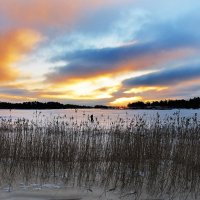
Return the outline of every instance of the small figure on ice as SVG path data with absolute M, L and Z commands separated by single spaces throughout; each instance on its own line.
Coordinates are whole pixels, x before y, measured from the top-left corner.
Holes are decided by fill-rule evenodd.
M 91 122 L 94 122 L 94 118 L 93 113 L 90 117 Z

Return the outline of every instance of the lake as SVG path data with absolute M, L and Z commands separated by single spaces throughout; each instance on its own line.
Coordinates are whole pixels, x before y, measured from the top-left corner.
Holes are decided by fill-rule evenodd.
M 130 109 L 124 110 L 99 109 L 72 109 L 38 110 L 16 110 L 2 109 L 0 112 L 0 117 L 8 119 L 9 118 L 15 119 L 22 118 L 33 120 L 42 121 L 47 120 L 49 121 L 56 118 L 61 120 L 74 121 L 78 122 L 76 123 L 86 122 L 90 121 L 90 116 L 93 115 L 95 121 L 101 125 L 106 126 L 113 122 L 116 122 L 120 120 L 130 121 L 136 117 L 141 116 L 145 119 L 151 122 L 157 118 L 159 114 L 160 120 L 164 120 L 168 117 L 172 117 L 177 114 L 181 117 L 192 117 L 196 114 L 198 119 L 200 119 L 200 109 L 183 109 L 177 110 L 179 109 L 165 110 L 128 110 Z

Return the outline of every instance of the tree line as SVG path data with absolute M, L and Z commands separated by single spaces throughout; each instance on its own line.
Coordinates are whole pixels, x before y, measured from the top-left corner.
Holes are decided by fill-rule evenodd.
M 89 106 L 85 106 L 69 104 L 62 104 L 58 102 L 42 102 L 35 101 L 31 102 L 15 103 L 4 102 L 0 102 L 0 109 L 73 109 L 88 108 L 92 108 Z
M 114 109 L 114 107 L 102 105 L 89 106 L 83 105 L 65 104 L 64 104 L 57 102 L 42 102 L 34 101 L 32 102 L 15 103 L 5 102 L 0 102 L 0 109 L 87 109 L 93 108 L 98 109 Z
M 108 106 L 102 105 L 88 106 L 84 105 L 64 104 L 57 102 L 42 102 L 34 101 L 32 102 L 15 103 L 5 102 L 0 102 L 0 109 L 82 109 L 86 108 L 105 109 L 116 109 L 117 107 Z M 200 97 L 196 97 L 188 100 L 180 99 L 182 100 L 164 100 L 149 102 L 143 102 L 141 101 L 130 103 L 126 106 L 131 109 L 163 109 L 184 108 L 191 108 L 195 109 L 196 108 L 200 108 Z
M 149 102 L 144 102 L 140 101 L 131 103 L 128 104 L 128 108 L 135 109 L 160 109 L 158 108 L 165 109 L 182 108 L 190 109 L 191 108 L 196 109 L 200 108 L 200 97 L 195 97 L 188 100 L 180 99 L 182 100 L 164 100 Z

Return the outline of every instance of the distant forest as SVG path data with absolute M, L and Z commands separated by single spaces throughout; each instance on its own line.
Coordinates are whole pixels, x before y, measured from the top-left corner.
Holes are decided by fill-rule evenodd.
M 0 102 L 0 109 L 67 109 L 74 108 L 72 109 L 85 108 L 92 108 L 89 106 L 84 106 L 68 104 L 62 104 L 58 102 L 46 102 L 46 103 L 34 101 L 35 102 L 30 102 L 16 103 Z
M 62 104 L 58 102 L 42 102 L 35 101 L 31 102 L 15 103 L 4 102 L 0 102 L 0 109 L 82 109 L 86 108 L 91 109 L 91 108 L 100 109 L 116 109 L 119 107 L 114 107 L 102 105 L 90 106 L 79 105 L 69 104 Z M 167 109 L 180 108 L 184 108 L 188 109 L 193 108 L 193 109 L 200 108 L 200 97 L 196 97 L 188 100 L 181 99 L 183 100 L 165 100 L 149 102 L 144 102 L 140 101 L 132 103 L 127 104 L 127 108 L 132 109 Z
M 14 103 L 4 102 L 0 102 L 0 109 L 80 109 L 89 108 L 110 109 L 115 107 L 105 106 L 103 105 L 89 106 L 69 104 L 62 104 L 58 102 L 47 102 L 43 103 L 43 102 L 34 101 L 32 102 Z
M 200 97 L 196 97 L 188 100 L 180 99 L 182 100 L 165 100 L 149 102 L 144 102 L 140 101 L 128 104 L 128 108 L 135 109 L 163 109 L 184 108 L 188 109 L 192 108 L 195 109 L 200 108 Z

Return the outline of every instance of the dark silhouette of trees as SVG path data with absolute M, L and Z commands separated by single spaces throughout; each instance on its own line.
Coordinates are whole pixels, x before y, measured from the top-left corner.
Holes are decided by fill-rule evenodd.
M 101 109 L 113 109 L 115 108 L 111 106 L 99 105 L 95 105 L 94 108 Z
M 192 108 L 195 109 L 200 108 L 200 97 L 196 97 L 188 100 L 180 99 L 182 100 L 165 100 L 149 102 L 144 103 L 146 102 L 137 101 L 139 102 L 130 103 L 128 104 L 128 108 L 135 109 L 171 109 L 176 108 L 181 109 L 185 108 L 188 109 Z
M 42 102 L 34 101 L 32 102 L 15 103 L 5 102 L 0 102 L 0 109 L 82 109 L 86 108 L 105 109 L 114 109 L 118 107 L 105 106 L 105 105 L 87 106 L 68 104 L 62 104 L 58 102 Z M 180 99 L 182 100 L 165 100 L 149 102 L 144 102 L 140 101 L 131 103 L 129 103 L 127 107 L 131 109 L 167 109 L 180 108 L 178 109 L 184 108 L 191 109 L 189 108 L 197 109 L 195 108 L 200 108 L 200 97 L 196 97 L 188 100 Z
M 33 101 L 35 102 L 30 102 L 16 103 L 0 102 L 0 109 L 73 109 L 88 108 L 92 108 L 89 106 L 84 106 L 69 104 L 62 104 L 58 102 L 44 102 L 46 103 L 41 102 Z

